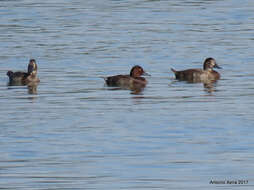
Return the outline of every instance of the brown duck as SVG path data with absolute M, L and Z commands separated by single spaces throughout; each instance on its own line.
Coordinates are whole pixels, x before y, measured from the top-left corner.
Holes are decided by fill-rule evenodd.
M 150 75 L 146 73 L 141 66 L 135 65 L 131 70 L 129 75 L 119 75 L 111 76 L 104 78 L 105 81 L 108 86 L 116 86 L 126 88 L 131 88 L 129 89 L 136 88 L 141 88 L 146 86 L 147 82 L 145 78 L 140 76 L 144 75 L 148 75 L 148 76 Z
M 172 68 L 170 69 L 174 72 L 176 79 L 191 82 L 202 82 L 215 81 L 219 79 L 220 79 L 220 74 L 216 71 L 212 69 L 215 68 L 221 69 L 221 67 L 217 65 L 215 59 L 211 58 L 207 58 L 204 62 L 203 67 L 203 69 L 190 69 L 179 71 L 177 71 Z
M 38 77 L 37 76 L 37 65 L 35 59 L 31 59 L 29 62 L 28 67 L 28 71 L 26 72 L 16 71 L 18 72 L 9 71 L 8 70 L 7 75 L 9 78 L 9 85 L 26 85 L 33 82 L 38 82 L 40 81 Z

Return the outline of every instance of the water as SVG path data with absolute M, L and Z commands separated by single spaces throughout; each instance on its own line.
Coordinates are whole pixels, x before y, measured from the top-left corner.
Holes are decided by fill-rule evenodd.
M 169 189 L 253 189 L 254 183 L 253 113 L 254 107 L 254 92 L 253 81 L 254 59 L 253 54 L 254 2 L 250 0 L 236 0 L 220 1 L 216 0 L 202 1 L 177 0 L 171 1 L 142 0 L 80 1 L 46 0 L 40 3 L 30 0 L 9 1 L 1 0 L 0 5 L 0 122 L 0 189 L 9 189 Z M 171 69 L 199 68 L 206 57 L 214 57 L 223 68 L 220 72 L 223 78 L 209 89 L 202 84 L 190 84 L 175 81 Z M 103 76 L 126 73 L 137 63 L 153 76 L 147 78 L 149 84 L 139 95 L 127 90 L 115 90 L 104 85 Z M 35 58 L 38 64 L 41 83 L 34 89 L 30 90 L 25 86 L 8 87 L 6 74 L 7 70 L 26 70 L 29 58 Z M 247 185 L 209 184 L 210 180 L 249 180 Z

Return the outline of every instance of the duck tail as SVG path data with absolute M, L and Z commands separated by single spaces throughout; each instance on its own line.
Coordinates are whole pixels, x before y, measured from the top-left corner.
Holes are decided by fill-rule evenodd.
M 107 77 L 99 77 L 103 79 L 104 79 L 105 82 L 108 86 L 109 80 L 109 78 Z
M 177 71 L 175 69 L 171 68 L 171 71 L 175 73 L 176 75 Z
M 13 73 L 12 71 L 9 71 L 5 74 L 8 74 L 6 75 L 10 77 L 14 74 Z
M 107 77 L 98 77 L 104 79 L 105 83 L 107 81 Z

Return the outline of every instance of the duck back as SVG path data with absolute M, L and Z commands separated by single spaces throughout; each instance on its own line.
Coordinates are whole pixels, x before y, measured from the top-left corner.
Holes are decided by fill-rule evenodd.
M 111 76 L 106 78 L 105 80 L 107 85 L 110 86 L 114 86 L 130 88 L 138 88 L 145 87 L 145 86 L 147 83 L 146 79 L 142 77 L 132 77 L 129 75 L 118 75 L 114 76 Z
M 171 69 L 174 73 L 177 80 L 195 81 L 197 81 L 201 78 L 200 77 L 202 74 L 203 73 L 201 69 L 190 69 L 179 71 L 177 71 L 173 69 Z
M 109 86 L 118 86 L 122 84 L 120 83 L 126 82 L 129 78 L 129 76 L 127 75 L 115 75 L 117 76 L 112 76 L 105 78 L 106 84 Z
M 19 83 L 21 84 L 25 82 L 25 80 L 28 76 L 28 74 L 24 72 L 19 72 L 21 71 L 16 72 L 8 71 L 7 74 L 9 78 L 9 82 L 12 83 Z

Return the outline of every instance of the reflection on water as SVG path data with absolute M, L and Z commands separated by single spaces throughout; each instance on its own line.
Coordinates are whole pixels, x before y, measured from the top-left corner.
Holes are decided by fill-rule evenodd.
M 212 93 L 216 91 L 216 87 L 217 81 L 209 81 L 211 82 L 203 83 L 203 84 L 205 91 L 212 94 Z
M 7 86 L 12 87 L 19 86 L 26 86 L 28 90 L 28 94 L 37 94 L 37 87 L 39 83 L 37 82 L 31 82 L 25 85 L 23 84 L 24 83 L 20 81 L 16 81 L 14 82 L 8 82 Z
M 120 90 L 125 90 L 130 91 L 130 94 L 134 94 L 137 95 L 142 94 L 143 90 L 144 92 L 144 87 L 139 87 L 136 86 L 132 87 L 112 87 L 114 88 L 111 87 L 107 89 L 111 91 Z
M 29 84 L 27 85 L 28 89 L 28 93 L 31 94 L 37 94 L 37 88 L 38 84 Z
M 5 189 L 134 189 L 188 189 L 192 190 L 203 189 L 253 189 L 253 163 L 254 151 L 252 147 L 254 130 L 253 125 L 254 95 L 253 80 L 254 61 L 253 54 L 254 3 L 250 1 L 191 1 L 182 0 L 164 1 L 129 0 L 123 1 L 83 1 L 79 0 L 69 1 L 62 0 L 37 2 L 30 0 L 1 1 L 0 10 L 0 122 L 0 188 Z M 216 82 L 192 83 L 175 81 L 170 68 L 198 68 L 204 58 L 212 56 L 224 67 L 221 71 L 221 79 Z M 129 70 L 135 64 L 141 64 L 152 76 L 147 78 L 148 82 L 145 88 L 134 88 L 124 89 L 105 87 L 104 82 L 100 77 Z M 22 70 L 25 62 L 32 57 L 38 59 L 40 84 L 23 86 L 6 86 L 8 79 L 6 72 L 11 68 Z M 220 186 L 209 184 L 212 179 L 238 179 L 249 180 L 249 185 L 224 185 Z
M 192 81 L 181 80 L 177 80 L 173 78 L 170 80 L 172 80 L 172 84 L 176 85 L 179 84 L 183 83 L 184 84 L 202 84 L 204 88 L 204 91 L 210 94 L 212 94 L 212 93 L 217 91 L 216 89 L 217 85 L 219 82 L 219 80 L 207 80 L 200 82 L 202 81 L 196 81 L 190 80 Z

